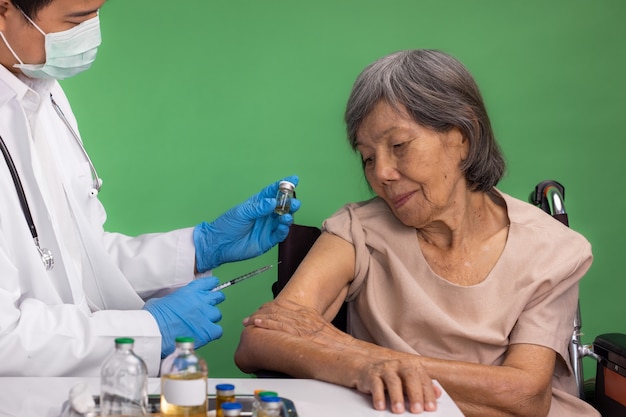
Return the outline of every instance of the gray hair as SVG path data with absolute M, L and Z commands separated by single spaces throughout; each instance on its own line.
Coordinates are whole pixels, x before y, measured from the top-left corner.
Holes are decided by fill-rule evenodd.
M 493 133 L 491 125 L 479 88 L 468 70 L 457 60 L 449 55 L 437 50 L 408 50 L 394 53 L 379 59 L 365 68 L 355 82 L 346 107 L 345 117 L 348 139 L 353 149 L 356 150 L 357 133 L 362 123 L 377 103 L 383 100 L 398 110 L 403 106 L 415 122 L 442 133 L 458 127 L 464 137 L 469 140 L 469 155 L 460 165 L 470 189 L 478 191 L 488 191 L 498 183 L 505 171 L 505 161 Z

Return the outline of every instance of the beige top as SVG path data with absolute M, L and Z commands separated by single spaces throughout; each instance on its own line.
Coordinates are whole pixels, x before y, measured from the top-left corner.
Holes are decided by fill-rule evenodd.
M 440 277 L 432 271 L 422 254 L 415 229 L 404 225 L 395 216 L 383 200 L 376 198 L 365 202 L 348 204 L 323 223 L 323 229 L 340 237 L 353 244 L 356 251 L 355 278 L 350 287 L 347 299 L 349 303 L 349 331 L 355 337 L 400 351 L 438 358 L 493 365 L 501 365 L 509 345 L 520 343 L 541 345 L 551 348 L 564 359 L 556 364 L 553 380 L 553 400 L 549 416 L 600 416 L 593 408 L 578 398 L 576 384 L 569 361 L 568 346 L 573 330 L 573 322 L 578 300 L 578 283 L 592 263 L 591 245 L 583 236 L 557 221 L 537 207 L 500 193 L 506 203 L 510 225 L 507 241 L 501 257 L 484 281 L 474 286 L 459 286 Z

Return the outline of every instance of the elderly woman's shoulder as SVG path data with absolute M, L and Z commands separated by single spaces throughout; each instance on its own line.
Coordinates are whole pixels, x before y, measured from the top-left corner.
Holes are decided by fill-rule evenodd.
M 537 234 L 537 240 L 542 238 L 555 240 L 568 239 L 572 243 L 577 240 L 581 243 L 586 242 L 586 238 L 578 232 L 564 224 L 562 222 L 540 208 L 504 193 L 500 192 L 506 204 L 509 220 L 511 224 L 527 230 L 530 233 Z
M 390 227 L 402 227 L 401 223 L 395 216 L 385 201 L 377 197 L 368 200 L 350 203 L 346 204 L 337 211 L 329 218 L 324 221 L 324 227 L 331 224 L 336 225 L 358 224 L 360 227 L 369 228 L 382 228 L 387 229 Z
M 405 239 L 415 238 L 414 229 L 406 226 L 395 216 L 385 201 L 376 197 L 369 200 L 346 204 L 332 216 L 323 222 L 322 230 L 336 235 L 352 243 L 369 245 L 374 244 L 378 245 L 389 241 L 389 237 L 392 236 L 397 245 Z
M 365 201 L 354 202 L 346 204 L 334 214 L 334 216 L 343 214 L 346 215 L 355 216 L 364 219 L 371 217 L 383 217 L 390 216 L 395 218 L 391 210 L 385 201 L 378 197 L 374 197 Z

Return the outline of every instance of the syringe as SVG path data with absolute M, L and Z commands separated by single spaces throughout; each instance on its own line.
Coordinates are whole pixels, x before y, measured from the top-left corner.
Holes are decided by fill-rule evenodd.
M 247 273 L 217 286 L 210 291 L 218 291 L 235 284 L 244 280 L 262 273 L 268 270 L 274 266 L 272 265 L 269 265 L 262 267 Z

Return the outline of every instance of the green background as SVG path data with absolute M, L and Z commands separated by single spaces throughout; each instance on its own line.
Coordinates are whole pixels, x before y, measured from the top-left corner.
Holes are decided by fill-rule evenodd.
M 497 135 L 508 161 L 508 171 L 499 188 L 524 201 L 539 181 L 553 178 L 564 184 L 571 227 L 584 234 L 592 243 L 596 261 L 581 284 L 584 342 L 591 343 L 598 333 L 626 332 L 626 280 L 623 273 L 626 199 L 622 190 L 626 161 L 624 140 L 626 4 L 623 0 L 514 1 L 320 0 L 306 2 L 290 0 L 180 0 L 172 2 L 149 0 L 109 0 L 101 11 L 103 42 L 92 70 L 63 82 L 74 108 L 86 146 L 104 182 L 101 198 L 108 210 L 107 229 L 132 235 L 190 226 L 215 217 L 277 179 L 294 173 L 301 177 L 297 192 L 304 205 L 295 218 L 301 224 L 318 225 L 344 203 L 369 197 L 358 159 L 348 147 L 341 116 L 354 79 L 367 64 L 382 56 L 401 49 L 436 48 L 452 54 L 466 64 L 481 87 Z M 224 291 L 228 299 L 222 304 L 224 337 L 199 350 L 208 362 L 212 377 L 243 377 L 232 361 L 233 352 L 238 342 L 242 319 L 271 297 L 270 287 L 276 276 L 276 269 Z M 224 281 L 276 260 L 276 248 L 259 258 L 219 267 L 214 273 Z M 585 359 L 587 378 L 595 371 L 591 359 Z

